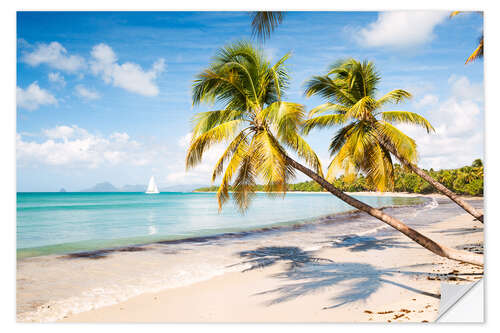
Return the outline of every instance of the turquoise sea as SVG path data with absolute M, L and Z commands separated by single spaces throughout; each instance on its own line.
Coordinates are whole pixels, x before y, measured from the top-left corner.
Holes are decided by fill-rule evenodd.
M 150 195 L 142 193 L 17 193 L 17 250 L 19 258 L 43 255 L 94 250 L 134 244 L 152 243 L 156 241 L 180 239 L 255 230 L 267 227 L 304 223 L 311 223 L 322 216 L 349 211 L 351 207 L 328 193 L 289 193 L 284 197 L 272 198 L 262 193 L 258 193 L 246 214 L 242 215 L 230 201 L 219 214 L 215 193 L 163 193 Z M 356 196 L 360 200 L 377 207 L 415 204 L 423 201 L 418 198 L 406 198 L 382 196 Z

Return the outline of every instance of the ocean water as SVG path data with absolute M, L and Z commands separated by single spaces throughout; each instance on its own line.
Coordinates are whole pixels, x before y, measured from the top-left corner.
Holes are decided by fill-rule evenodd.
M 17 320 L 23 322 L 49 322 L 58 320 L 69 314 L 85 311 L 120 302 L 141 294 L 183 286 L 234 271 L 243 271 L 253 264 L 247 260 L 248 253 L 268 254 L 272 258 L 283 255 L 288 258 L 298 253 L 312 253 L 323 248 L 361 241 L 371 240 L 394 232 L 390 227 L 366 214 L 352 211 L 350 207 L 329 194 L 290 193 L 283 199 L 271 199 L 259 193 L 246 215 L 242 215 L 229 203 L 219 215 L 214 193 L 165 193 L 150 196 L 140 193 L 19 193 L 18 197 L 16 294 Z M 388 214 L 399 218 L 416 228 L 464 213 L 456 204 L 444 199 L 356 196 L 361 200 L 377 207 L 384 207 Z M 482 200 L 471 201 L 476 208 L 482 208 Z
M 289 193 L 284 197 L 272 198 L 262 193 L 258 194 L 246 214 L 241 215 L 232 202 L 228 203 L 219 214 L 215 193 L 164 193 L 152 195 L 141 193 L 17 193 L 17 252 L 19 258 L 42 255 L 94 250 L 105 248 L 213 235 L 223 233 L 247 231 L 266 227 L 309 222 L 324 215 L 345 212 L 353 208 L 328 193 Z M 417 204 L 423 199 L 380 196 L 360 196 L 357 198 L 375 207 Z

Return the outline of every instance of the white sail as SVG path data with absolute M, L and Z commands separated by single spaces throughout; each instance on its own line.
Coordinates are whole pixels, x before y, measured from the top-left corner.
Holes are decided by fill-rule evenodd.
M 147 189 L 145 193 L 149 194 L 153 194 L 160 193 L 154 179 L 154 176 L 152 176 L 149 181 L 149 183 Z

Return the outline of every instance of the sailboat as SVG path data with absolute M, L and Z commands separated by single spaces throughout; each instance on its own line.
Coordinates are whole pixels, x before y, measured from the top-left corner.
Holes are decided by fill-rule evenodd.
M 157 186 L 155 182 L 154 176 L 151 176 L 147 189 L 145 193 L 148 194 L 155 194 L 160 193 Z

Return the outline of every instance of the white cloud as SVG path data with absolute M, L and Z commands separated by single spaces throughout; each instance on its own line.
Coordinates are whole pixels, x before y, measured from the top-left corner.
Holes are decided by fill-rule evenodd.
M 438 97 L 432 94 L 427 94 L 424 96 L 419 100 L 415 102 L 415 106 L 418 108 L 421 108 L 433 105 L 435 105 L 438 103 L 439 99 Z
M 442 11 L 389 11 L 387 12 L 380 12 L 376 21 L 371 23 L 366 27 L 356 32 L 356 37 L 361 45 L 372 47 L 384 46 L 397 47 L 408 47 L 423 44 L 430 41 L 434 38 L 434 28 L 448 17 L 449 13 Z
M 64 87 L 65 85 L 66 87 L 66 82 L 63 76 L 58 72 L 52 72 L 48 74 L 48 78 L 50 82 L 56 83 L 59 84 Z
M 127 62 L 119 65 L 118 59 L 112 48 L 102 42 L 92 48 L 91 55 L 93 59 L 91 62 L 91 70 L 96 75 L 100 75 L 105 82 L 114 86 L 122 88 L 131 92 L 146 96 L 158 96 L 159 90 L 155 80 L 165 69 L 165 61 L 161 58 L 155 62 L 150 70 L 146 71 L 141 68 L 138 64 Z
M 46 90 L 40 88 L 36 81 L 31 84 L 25 89 L 18 87 L 16 89 L 16 94 L 17 106 L 32 111 L 38 109 L 42 105 L 50 105 L 57 104 L 56 98 Z
M 279 50 L 277 48 L 267 47 L 265 48 L 264 49 L 264 54 L 266 58 L 267 59 L 268 59 L 272 62 L 274 62 L 278 60 L 277 55 Z
M 24 61 L 32 66 L 37 66 L 41 64 L 46 64 L 51 67 L 57 69 L 70 73 L 74 73 L 86 67 L 85 61 L 82 56 L 74 55 L 69 55 L 66 49 L 58 42 L 52 42 L 49 44 L 39 44 L 33 52 L 24 54 Z
M 192 132 L 190 132 L 180 138 L 178 141 L 178 145 L 182 148 L 188 148 L 190 143 L 192 139 Z
M 52 139 L 66 139 L 66 140 L 71 137 L 75 134 L 75 130 L 79 130 L 76 126 L 72 126 L 72 127 L 62 125 L 64 126 L 55 126 L 57 127 L 51 129 L 43 130 L 44 135 L 49 138 Z
M 24 135 L 18 134 L 16 142 L 17 159 L 20 166 L 40 164 L 54 166 L 93 168 L 104 166 L 110 166 L 119 164 L 141 166 L 151 164 L 165 153 L 165 147 L 150 147 L 131 139 L 127 133 L 116 132 L 106 136 L 90 133 L 86 130 L 75 125 L 71 126 L 62 125 L 42 131 L 42 137 L 37 140 L 31 137 L 27 139 Z
M 100 95 L 95 91 L 91 90 L 87 88 L 82 85 L 77 85 L 75 88 L 75 93 L 79 96 L 86 99 L 93 100 L 100 98 Z
M 470 82 L 468 78 L 464 76 L 459 76 L 453 75 L 448 79 L 448 83 L 452 85 L 452 94 L 465 100 L 480 101 L 484 100 L 484 93 L 482 84 L 474 84 Z
M 170 167 L 164 181 L 170 184 L 192 184 L 196 183 L 201 184 L 209 184 L 211 180 L 213 169 L 217 161 L 224 152 L 226 148 L 224 143 L 218 144 L 213 146 L 204 153 L 201 163 L 188 171 L 185 170 L 185 154 L 189 146 L 193 134 L 190 132 L 179 138 L 177 142 L 179 147 L 183 148 L 183 153 L 176 158 L 178 158 L 176 162 L 170 164 Z
M 472 83 L 465 77 L 452 76 L 449 80 L 451 94 L 448 99 L 438 104 L 434 103 L 427 113 L 427 118 L 436 129 L 436 133 L 428 134 L 424 130 L 405 125 L 398 126 L 402 131 L 416 140 L 420 157 L 419 165 L 425 168 L 431 167 L 435 169 L 460 167 L 469 164 L 475 159 L 483 156 L 484 124 L 483 124 L 482 101 L 483 95 L 481 85 Z
M 117 132 L 110 134 L 110 138 L 117 141 L 118 142 L 125 142 L 129 141 L 130 138 L 128 134 L 124 132 L 123 133 Z

